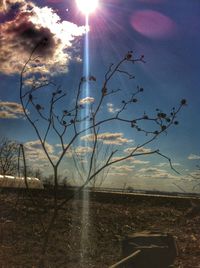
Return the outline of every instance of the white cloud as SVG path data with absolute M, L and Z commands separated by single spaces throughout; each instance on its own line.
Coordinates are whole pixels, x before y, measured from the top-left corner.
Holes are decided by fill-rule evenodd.
M 111 172 L 113 171 L 109 172 L 109 176 L 112 176 L 117 178 L 118 177 L 123 177 L 127 176 L 127 173 L 123 172 L 125 173 L 121 172 L 120 173 L 118 172 Z
M 188 157 L 189 160 L 199 160 L 200 159 L 200 155 L 192 154 L 191 153 Z
M 158 167 L 169 167 L 169 165 L 170 167 L 169 162 L 163 162 L 156 165 Z M 173 163 L 172 161 L 172 165 L 173 167 L 176 166 L 180 166 L 180 163 Z
M 156 168 L 157 167 L 149 167 L 145 168 L 141 168 L 139 171 L 143 173 L 150 174 L 163 173 L 167 172 L 165 170 Z
M 143 147 L 138 148 L 136 147 L 128 147 L 130 148 L 126 148 L 124 151 L 125 153 L 130 154 L 133 152 L 136 153 L 148 153 L 152 151 L 151 149 Z
M 84 155 L 88 153 L 91 153 L 93 149 L 91 148 L 93 147 L 83 146 L 77 146 L 79 147 L 75 148 L 76 154 L 79 155 Z
M 30 141 L 25 143 L 25 147 L 30 151 L 32 151 L 43 150 L 41 144 L 39 140 L 33 140 L 35 141 Z M 54 152 L 54 148 L 51 144 L 45 143 L 45 146 L 48 152 L 48 153 L 52 153 Z
M 134 140 L 130 140 L 126 138 L 124 138 L 124 134 L 123 133 L 113 132 L 115 133 L 108 132 L 104 132 L 106 133 L 101 133 L 97 135 L 98 141 L 102 141 L 104 144 L 113 145 L 123 145 L 123 144 L 132 142 Z M 90 141 L 94 141 L 94 136 L 93 134 L 89 134 L 82 137 L 81 136 L 81 140 L 84 140 L 90 142 Z
M 24 115 L 23 110 L 21 104 L 15 102 L 1 101 L 0 102 L 0 118 L 9 119 L 15 119 L 22 118 Z
M 133 163 L 136 164 L 140 164 L 141 165 L 146 164 L 144 165 L 149 164 L 149 161 L 146 161 L 134 158 L 131 158 Z
M 60 143 L 53 145 L 58 148 L 62 148 L 62 144 L 61 143 L 59 144 Z M 67 144 L 63 144 L 65 148 L 69 145 L 66 143 Z
M 107 103 L 107 108 L 109 113 L 115 113 L 119 111 L 120 109 L 113 107 L 115 106 L 111 103 Z
M 114 166 L 116 165 L 111 166 L 111 171 L 115 171 L 116 173 L 116 171 L 121 173 L 121 172 L 125 173 L 123 172 L 132 172 L 135 167 L 136 166 L 125 165 L 121 164 L 123 165 L 118 165 Z
M 139 165 L 144 165 L 149 164 L 149 161 L 146 161 L 134 158 L 135 157 L 132 157 L 128 158 L 122 161 L 125 163 L 128 163 L 126 162 L 136 165 L 138 164 Z M 112 158 L 111 160 L 114 161 L 116 161 L 121 159 L 125 156 L 123 155 L 119 156 L 117 156 Z
M 81 104 L 89 104 L 94 102 L 96 100 L 92 97 L 87 97 L 82 99 L 78 102 Z
M 68 157 L 77 156 L 82 157 L 89 153 L 91 153 L 93 151 L 92 147 L 86 146 L 78 146 L 74 148 L 71 148 L 67 151 L 66 156 Z
M 27 156 L 28 161 L 36 162 L 38 163 L 42 161 L 48 161 L 47 157 L 43 149 L 39 140 L 35 140 L 33 141 L 29 141 L 24 144 L 26 156 Z M 47 151 L 50 157 L 53 161 L 57 161 L 58 160 L 58 156 L 54 154 L 54 146 L 46 142 L 45 145 Z
M 176 175 L 170 173 L 163 169 L 161 169 L 154 167 L 148 167 L 146 168 L 142 168 L 138 170 L 138 177 L 144 178 L 155 179 L 180 179 L 180 177 Z

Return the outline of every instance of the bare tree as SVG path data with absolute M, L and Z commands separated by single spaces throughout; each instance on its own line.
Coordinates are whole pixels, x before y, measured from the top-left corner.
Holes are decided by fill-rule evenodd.
M 76 176 L 77 176 L 76 180 L 74 180 L 77 184 L 78 182 L 79 181 L 84 182 L 88 171 L 85 162 L 88 163 L 85 159 L 85 155 L 80 154 L 79 150 L 75 148 L 73 148 L 71 154 L 73 161 L 73 163 L 77 172 Z M 99 168 L 102 164 L 102 160 L 108 158 L 111 153 L 114 149 L 114 145 L 104 145 L 102 141 L 99 140 L 97 144 L 96 145 L 96 149 L 94 155 L 93 163 L 92 168 L 92 173 L 95 173 Z M 106 168 L 101 171 L 103 172 L 97 173 L 94 177 L 89 183 L 90 189 L 94 189 L 101 186 L 108 176 L 110 169 L 111 168 Z M 84 138 L 89 139 L 90 150 L 94 145 L 94 141 L 92 136 L 88 135 Z M 84 154 L 88 154 L 88 152 Z
M 177 115 L 186 103 L 186 99 L 182 99 L 177 108 L 172 108 L 169 112 L 165 112 L 160 109 L 155 109 L 152 115 L 142 112 L 139 116 L 135 116 L 133 112 L 139 97 L 144 91 L 141 86 L 137 85 L 128 98 L 122 98 L 123 90 L 118 88 L 112 89 L 112 81 L 122 75 L 126 79 L 131 80 L 136 77 L 128 71 L 137 63 L 144 63 L 144 55 L 136 58 L 131 50 L 117 63 L 110 65 L 105 75 L 100 90 L 96 92 L 94 101 L 86 105 L 81 102 L 82 93 L 86 84 L 96 83 L 96 77 L 91 75 L 88 77 L 81 77 L 75 95 L 71 98 L 75 100 L 67 103 L 66 109 L 59 109 L 65 98 L 70 93 L 62 90 L 61 85 L 57 85 L 50 76 L 44 76 L 40 74 L 42 63 L 41 59 L 37 55 L 37 47 L 36 47 L 25 64 L 21 72 L 20 79 L 20 98 L 25 116 L 35 131 L 44 152 L 53 170 L 54 192 L 54 212 L 44 234 L 43 256 L 45 256 L 51 230 L 59 211 L 74 195 L 74 193 L 68 196 L 65 200 L 59 201 L 58 196 L 58 177 L 60 165 L 66 154 L 77 150 L 78 146 L 84 139 L 86 148 L 90 148 L 86 154 L 84 169 L 84 177 L 81 185 L 77 191 L 83 190 L 85 186 L 97 178 L 99 174 L 108 170 L 111 165 L 127 160 L 127 159 L 144 155 L 151 155 L 155 154 L 165 158 L 173 169 L 170 158 L 161 153 L 158 149 L 146 151 L 142 149 L 157 139 L 162 133 L 166 133 L 171 126 L 178 124 Z M 125 126 L 132 128 L 132 132 L 140 132 L 144 137 L 144 141 L 133 148 L 126 153 L 122 154 L 116 147 L 106 153 L 107 154 L 99 160 L 99 148 L 101 142 L 102 132 L 106 124 L 113 124 L 118 122 Z M 121 99 L 121 103 L 115 113 L 111 114 L 101 112 L 108 99 L 108 95 L 114 98 Z M 61 149 L 56 159 L 52 157 L 48 149 L 48 142 L 52 135 L 57 139 Z M 49 95 L 45 95 L 45 106 L 40 95 L 45 88 L 48 88 Z M 81 165 L 80 155 L 77 154 L 75 162 L 79 161 L 78 165 Z M 124 111 L 131 111 L 129 114 Z
M 2 138 L 0 141 L 0 174 L 3 175 L 15 175 L 17 171 L 17 160 L 18 148 L 18 144 L 14 141 L 12 141 L 6 138 Z

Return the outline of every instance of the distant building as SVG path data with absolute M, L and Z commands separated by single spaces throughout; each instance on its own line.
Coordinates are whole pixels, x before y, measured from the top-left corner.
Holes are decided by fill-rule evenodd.
M 18 177 L 7 175 L 0 175 L 0 187 L 7 188 L 26 188 L 26 185 L 24 177 Z M 44 187 L 42 182 L 37 178 L 27 177 L 28 188 L 29 187 L 31 189 L 43 189 Z

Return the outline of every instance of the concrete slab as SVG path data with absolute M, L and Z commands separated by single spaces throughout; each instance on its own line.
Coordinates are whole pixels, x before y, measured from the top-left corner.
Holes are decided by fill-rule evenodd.
M 135 233 L 125 238 L 122 242 L 122 246 L 123 258 L 127 257 L 135 251 L 140 250 L 140 253 L 135 256 L 134 258 L 130 259 L 125 263 L 118 267 L 129 268 L 166 268 L 173 267 L 173 264 L 177 255 L 177 249 L 176 242 L 173 236 L 169 234 L 154 233 L 144 232 L 139 233 Z

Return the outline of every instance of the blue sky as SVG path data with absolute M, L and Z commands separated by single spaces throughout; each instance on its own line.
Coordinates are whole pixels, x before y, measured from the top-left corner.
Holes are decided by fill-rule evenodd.
M 177 174 L 171 170 L 166 159 L 158 156 L 148 156 L 140 157 L 121 162 L 110 168 L 108 175 L 103 185 L 113 187 L 131 186 L 136 188 L 157 189 L 173 191 L 178 190 L 174 183 L 187 191 L 191 191 L 196 181 L 194 177 L 199 177 L 196 166 L 200 159 L 200 147 L 199 138 L 200 134 L 199 115 L 200 100 L 199 85 L 199 74 L 200 68 L 199 55 L 200 39 L 199 35 L 200 29 L 200 2 L 196 0 L 169 1 L 165 0 L 101 0 L 97 9 L 89 18 L 89 46 L 90 72 L 98 81 L 91 83 L 87 97 L 83 90 L 81 98 L 90 97 L 88 106 L 97 102 L 105 74 L 110 64 L 118 62 L 130 49 L 136 58 L 144 54 L 146 63 L 139 62 L 133 65 L 128 64 L 125 68 L 136 76 L 132 81 L 121 75 L 117 75 L 109 85 L 111 89 L 124 89 L 119 94 L 107 96 L 99 113 L 99 119 L 116 114 L 123 99 L 127 100 L 132 92 L 138 85 L 144 89 L 143 93 L 138 96 L 138 103 L 123 113 L 127 117 L 132 113 L 136 115 L 146 113 L 150 115 L 155 114 L 155 109 L 160 107 L 163 112 L 169 112 L 172 107 L 177 107 L 182 99 L 187 99 L 187 106 L 180 111 L 177 118 L 179 122 L 178 126 L 172 126 L 166 133 L 162 133 L 160 137 L 143 149 L 148 150 L 158 149 L 172 160 L 173 165 L 182 175 Z M 48 0 L 40 1 L 6 0 L 0 2 L 0 49 L 0 135 L 25 143 L 30 164 L 35 167 L 41 167 L 47 172 L 47 165 L 36 135 L 27 120 L 25 120 L 19 98 L 19 74 L 31 51 L 36 43 L 44 36 L 50 40 L 47 49 L 41 51 L 43 64 L 40 74 L 49 76 L 51 72 L 54 81 L 67 91 L 67 98 L 58 105 L 61 111 L 73 103 L 79 80 L 83 73 L 86 60 L 84 50 L 86 34 L 85 25 L 85 16 L 77 9 L 76 1 Z M 103 156 L 106 150 L 118 149 L 117 157 L 138 145 L 144 143 L 146 136 L 119 122 L 115 121 L 100 129 L 100 143 L 105 147 Z M 91 154 L 91 143 L 82 138 L 74 146 L 78 153 L 78 160 L 84 162 Z M 72 152 L 61 162 L 60 173 L 74 179 L 78 176 L 73 165 Z M 60 152 L 59 144 L 54 135 L 50 135 L 47 144 L 50 155 L 56 161 Z M 40 93 L 40 104 L 45 107 L 48 103 L 48 96 L 52 88 L 47 86 Z M 42 121 L 37 125 L 42 130 L 44 126 Z

